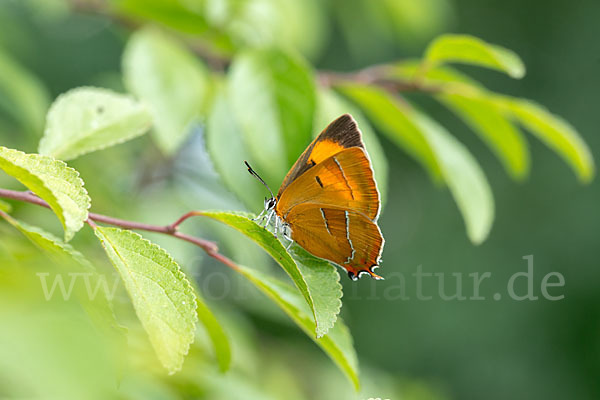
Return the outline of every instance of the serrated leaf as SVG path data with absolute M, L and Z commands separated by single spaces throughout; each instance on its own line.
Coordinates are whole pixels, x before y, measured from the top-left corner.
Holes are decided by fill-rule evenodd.
M 123 55 L 123 71 L 125 84 L 129 91 L 145 102 L 151 111 L 154 122 L 152 134 L 159 148 L 167 155 L 172 155 L 186 139 L 191 123 L 202 115 L 210 97 L 211 87 L 207 71 L 198 59 L 185 48 L 170 38 L 153 29 L 143 29 L 133 34 L 129 40 Z
M 136 312 L 162 365 L 172 374 L 180 370 L 190 345 L 194 341 L 195 325 L 198 319 L 196 297 L 189 282 L 177 264 L 166 251 L 131 231 L 105 227 L 96 227 L 95 232 L 102 244 L 109 258 L 119 273 L 131 298 Z
M 64 242 L 50 233 L 40 228 L 15 219 L 4 212 L 0 212 L 0 216 L 2 217 L 25 236 L 31 242 L 38 248 L 52 259 L 56 265 L 61 266 L 76 264 L 84 269 L 87 276 L 85 293 L 78 291 L 75 292 L 84 308 L 93 321 L 99 324 L 101 329 L 108 335 L 120 341 L 124 339 L 121 335 L 127 330 L 118 323 L 111 303 L 108 297 L 108 293 L 101 290 L 94 292 L 87 282 L 94 281 L 99 285 L 98 280 L 101 279 L 93 265 L 89 262 L 85 256 L 75 249 L 69 244 Z M 107 285 L 104 289 L 108 289 Z
M 225 212 L 217 212 L 205 211 L 202 215 L 212 218 L 228 225 L 241 232 L 260 246 L 284 269 L 299 290 L 311 310 L 316 322 L 315 334 L 319 337 L 326 333 L 330 327 L 334 325 L 341 306 L 340 300 L 342 296 L 341 287 L 339 280 L 339 275 L 333 266 L 327 262 L 316 258 L 298 248 L 293 249 L 294 255 L 298 256 L 297 261 L 295 261 L 273 234 L 244 215 Z
M 279 50 L 269 49 L 255 49 L 244 52 L 234 60 L 230 70 L 228 84 L 228 94 L 234 115 L 240 124 L 248 150 L 256 163 L 255 168 L 265 176 L 266 181 L 277 185 L 283 180 L 283 176 L 310 142 L 315 103 L 315 86 L 312 75 L 304 61 Z
M 513 179 L 521 180 L 527 176 L 529 171 L 529 154 L 526 142 L 522 134 L 508 117 L 502 108 L 487 96 L 479 95 L 465 95 L 455 93 L 435 96 L 465 121 L 485 142 L 502 162 L 506 170 Z
M 440 64 L 452 62 L 470 64 L 493 69 L 504 72 L 513 78 L 522 78 L 525 74 L 525 66 L 519 57 L 512 51 L 502 47 L 488 43 L 478 38 L 467 35 L 463 35 L 446 34 L 438 37 L 429 45 L 426 51 L 424 61 L 426 68 L 432 68 Z
M 498 97 L 497 100 L 503 105 L 508 107 L 518 122 L 545 144 L 559 154 L 572 168 L 578 177 L 580 181 L 587 183 L 592 180 L 595 174 L 595 164 L 590 150 L 576 129 L 565 120 L 532 101 L 505 97 Z
M 39 79 L 20 65 L 8 54 L 0 50 L 0 105 L 16 118 L 23 127 L 32 133 L 38 134 L 42 131 L 44 122 L 44 117 L 49 104 L 49 95 L 47 90 Z
M 330 123 L 339 116 L 345 113 L 351 114 L 357 122 L 360 129 L 363 135 L 363 140 L 371 161 L 382 205 L 384 205 L 387 197 L 388 175 L 388 164 L 382 147 L 373 129 L 368 121 L 359 110 L 332 90 L 323 89 L 318 92 L 318 111 L 315 120 L 314 137 Z
M 412 119 L 427 139 L 436 155 L 445 180 L 462 214 L 470 240 L 475 244 L 479 244 L 487 238 L 494 218 L 494 202 L 490 187 L 482 170 L 477 162 L 464 145 L 457 140 L 440 125 L 422 113 L 415 111 L 409 112 Z
M 90 263 L 81 253 L 73 248 L 70 244 L 62 242 L 61 240 L 50 233 L 46 232 L 40 228 L 33 226 L 21 221 L 16 220 L 4 212 L 0 212 L 1 216 L 14 227 L 18 230 L 37 247 L 48 254 L 59 265 L 67 261 L 74 261 L 88 270 L 95 270 Z
M 360 386 L 358 375 L 358 363 L 349 330 L 341 320 L 337 321 L 327 334 L 320 338 L 315 338 L 313 334 L 314 318 L 306 303 L 293 287 L 280 281 L 267 276 L 253 269 L 238 266 L 238 270 L 245 276 L 259 289 L 269 297 L 313 340 L 321 347 L 353 384 L 357 391 Z
M 198 318 L 205 328 L 211 340 L 215 351 L 215 355 L 220 369 L 223 373 L 229 369 L 231 362 L 231 350 L 229 340 L 223 328 L 205 302 L 201 297 L 197 295 L 197 310 Z
M 36 154 L 27 154 L 20 151 L 0 146 L 0 168 L 18 180 L 30 190 L 46 202 L 58 217 L 65 231 L 65 241 L 69 241 L 83 225 L 88 216 L 88 211 L 91 201 L 85 189 L 77 171 L 69 167 L 63 162 L 49 157 Z
M 314 306 L 314 310 L 317 322 L 316 327 L 316 332 L 317 338 L 321 337 L 334 327 L 342 306 L 341 299 L 343 295 L 340 280 L 340 276 L 335 266 L 327 261 L 314 257 L 304 249 L 297 245 L 293 245 L 289 250 L 307 284 Z
M 443 176 L 435 155 L 430 145 L 422 133 L 406 115 L 399 111 L 402 106 L 398 100 L 382 89 L 372 86 L 353 84 L 344 84 L 336 87 L 342 94 L 349 98 L 360 107 L 379 130 L 386 134 L 424 167 L 434 181 L 439 182 Z
M 45 133 L 39 144 L 39 153 L 65 160 L 73 159 L 85 154 L 121 143 L 144 134 L 150 127 L 152 122 L 150 114 L 146 107 L 135 101 L 132 97 L 116 93 L 107 89 L 88 87 L 81 87 L 69 91 L 59 96 L 48 111 Z

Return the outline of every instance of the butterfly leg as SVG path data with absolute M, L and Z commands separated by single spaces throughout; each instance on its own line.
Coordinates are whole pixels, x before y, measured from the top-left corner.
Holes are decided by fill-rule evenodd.
M 289 225 L 288 225 L 284 223 L 284 224 L 281 225 L 282 233 L 284 238 L 289 241 L 289 243 L 286 248 L 286 251 L 290 249 L 290 248 L 294 242 L 292 238 L 291 237 L 289 230 Z
M 270 223 L 272 216 L 273 218 L 274 210 L 271 210 L 266 217 L 266 222 L 264 226 L 265 229 Z
M 252 219 L 252 221 L 256 221 L 262 218 L 261 222 L 262 224 L 262 220 L 263 222 L 265 217 L 264 215 L 266 210 L 264 208 L 259 215 Z
M 278 216 L 275 216 L 275 219 L 274 224 L 275 224 L 274 231 L 274 237 L 277 238 L 278 238 L 278 232 L 280 228 L 280 221 Z

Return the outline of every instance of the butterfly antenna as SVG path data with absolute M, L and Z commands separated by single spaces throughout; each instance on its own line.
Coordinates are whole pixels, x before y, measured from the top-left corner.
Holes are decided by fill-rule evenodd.
M 248 172 L 257 179 L 267 188 L 270 193 L 272 198 L 274 198 L 275 197 L 273 193 L 265 181 L 255 172 L 247 161 L 244 161 L 244 162 L 248 169 Z

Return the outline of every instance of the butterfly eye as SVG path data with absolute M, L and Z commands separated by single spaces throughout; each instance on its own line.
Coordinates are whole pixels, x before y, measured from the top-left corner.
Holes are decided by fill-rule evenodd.
M 275 198 L 265 198 L 265 209 L 269 210 L 275 207 L 276 202 Z

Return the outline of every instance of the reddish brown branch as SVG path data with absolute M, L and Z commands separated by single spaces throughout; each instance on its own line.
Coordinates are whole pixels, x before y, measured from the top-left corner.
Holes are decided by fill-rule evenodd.
M 201 215 L 201 212 L 193 211 L 185 214 L 172 224 L 164 226 L 143 223 L 121 219 L 95 213 L 89 213 L 87 222 L 93 229 L 98 222 L 131 230 L 139 230 L 164 234 L 189 242 L 201 248 L 210 256 L 229 267 L 235 270 L 239 269 L 235 262 L 223 255 L 219 253 L 217 245 L 213 242 L 200 238 L 182 233 L 177 231 L 178 226 L 184 221 L 189 218 L 196 215 Z M 30 192 L 15 191 L 4 189 L 0 189 L 0 197 L 26 202 L 48 208 L 50 208 L 46 202 Z

